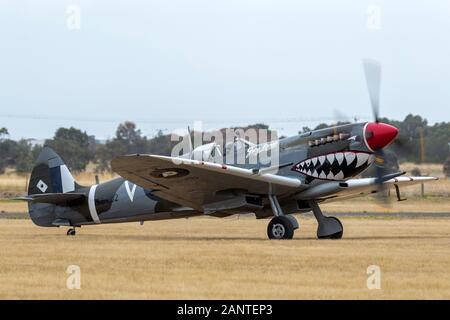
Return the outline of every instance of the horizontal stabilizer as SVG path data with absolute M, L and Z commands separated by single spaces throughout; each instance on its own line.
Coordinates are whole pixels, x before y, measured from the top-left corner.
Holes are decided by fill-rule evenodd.
M 30 195 L 22 197 L 15 198 L 14 200 L 19 200 L 31 202 L 36 203 L 46 203 L 58 205 L 61 204 L 76 200 L 79 200 L 85 198 L 85 194 L 81 193 L 64 193 L 66 194 L 58 193 L 50 193 L 46 194 L 38 194 Z

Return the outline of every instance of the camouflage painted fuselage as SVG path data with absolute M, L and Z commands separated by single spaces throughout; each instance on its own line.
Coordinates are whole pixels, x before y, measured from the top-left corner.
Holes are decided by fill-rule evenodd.
M 76 193 L 83 193 L 85 196 L 67 203 L 58 205 L 45 203 L 29 203 L 29 212 L 32 219 L 35 224 L 48 227 L 65 225 L 76 226 L 103 223 L 111 223 L 156 220 L 181 218 L 201 214 L 182 207 L 174 203 L 156 197 L 152 195 L 151 191 L 144 189 L 121 178 L 116 179 L 97 185 L 89 187 L 80 187 Z

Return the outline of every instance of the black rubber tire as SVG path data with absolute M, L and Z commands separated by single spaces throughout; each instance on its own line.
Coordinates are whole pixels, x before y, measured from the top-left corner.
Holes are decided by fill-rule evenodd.
M 327 217 L 328 219 L 332 219 L 336 221 L 340 224 L 341 228 L 341 231 L 333 234 L 331 235 L 326 236 L 322 237 L 319 237 L 319 239 L 333 239 L 335 240 L 342 239 L 344 230 L 343 226 L 341 222 L 338 218 L 334 217 Z
M 275 239 L 279 240 L 284 239 L 291 239 L 293 238 L 295 229 L 290 219 L 284 216 L 279 216 L 273 218 L 268 225 L 267 231 L 268 237 L 270 240 Z
M 76 234 L 76 230 L 73 228 L 69 229 L 67 231 L 67 236 L 75 236 Z

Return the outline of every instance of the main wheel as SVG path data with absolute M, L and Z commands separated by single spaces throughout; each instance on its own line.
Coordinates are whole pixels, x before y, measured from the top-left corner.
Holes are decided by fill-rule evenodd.
M 76 234 L 76 232 L 75 228 L 71 228 L 67 230 L 67 235 L 70 236 L 75 236 Z
M 292 239 L 294 235 L 294 231 L 295 229 L 293 224 L 291 220 L 288 218 L 284 216 L 280 216 L 273 218 L 270 222 L 267 229 L 267 232 L 269 239 Z
M 339 219 L 338 219 L 334 217 L 326 217 L 325 224 L 326 222 L 326 226 L 323 226 L 324 229 L 327 229 L 328 234 L 319 234 L 318 232 L 318 238 L 321 239 L 341 239 L 343 236 L 343 226 Z

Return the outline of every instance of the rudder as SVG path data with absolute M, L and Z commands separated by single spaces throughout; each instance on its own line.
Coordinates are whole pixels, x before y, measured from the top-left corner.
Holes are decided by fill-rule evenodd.
M 28 189 L 28 198 L 33 199 L 36 197 L 44 197 L 47 193 L 49 197 L 58 198 L 54 195 L 69 193 L 81 188 L 75 181 L 72 175 L 63 160 L 54 150 L 49 147 L 44 147 L 37 160 L 31 174 Z M 37 226 L 50 227 L 55 226 L 54 222 L 57 218 L 56 210 L 58 206 L 54 203 L 42 203 L 28 199 L 28 205 L 30 218 Z
M 62 159 L 54 150 L 49 147 L 44 147 L 38 158 L 32 171 L 29 183 L 28 192 L 29 195 L 50 193 L 66 193 L 75 191 L 78 186 L 68 168 Z

